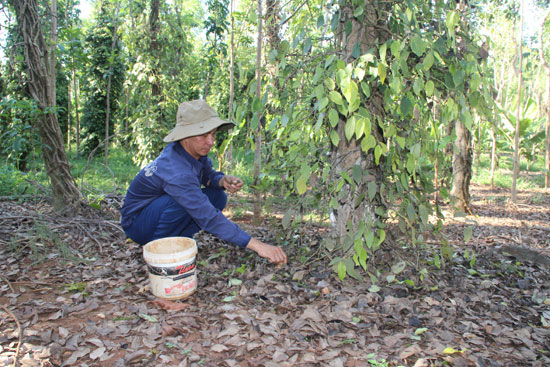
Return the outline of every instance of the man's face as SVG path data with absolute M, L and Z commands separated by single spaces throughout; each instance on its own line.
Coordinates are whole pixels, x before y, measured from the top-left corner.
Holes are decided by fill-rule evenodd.
M 201 156 L 205 156 L 208 154 L 215 142 L 216 135 L 217 129 L 215 129 L 205 134 L 186 138 L 180 141 L 180 143 L 189 154 L 193 157 L 198 160 Z

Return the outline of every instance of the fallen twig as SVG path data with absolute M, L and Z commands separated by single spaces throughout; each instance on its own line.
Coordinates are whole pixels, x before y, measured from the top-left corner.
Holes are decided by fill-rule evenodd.
M 83 232 L 87 234 L 90 239 L 92 240 L 98 245 L 99 249 L 99 253 L 103 253 L 102 245 L 101 244 L 85 227 L 80 224 L 78 224 L 78 226 Z
M 505 236 L 503 235 L 492 235 L 485 238 L 486 243 L 488 240 L 495 239 L 500 239 L 506 241 L 512 241 L 519 245 L 520 243 L 519 241 L 514 238 Z
M 21 326 L 18 319 L 17 318 L 8 308 L 3 305 L 0 305 L 1 308 L 13 318 L 17 326 L 18 330 L 18 343 L 15 351 L 13 365 L 15 367 L 18 365 L 18 358 L 21 345 L 22 341 L 22 337 L 23 335 Z
M 20 285 L 39 285 L 53 287 L 55 286 L 55 284 L 46 282 L 34 281 L 16 281 L 11 284 Z
M 12 285 L 8 279 L 1 275 L 0 274 L 0 278 L 6 282 L 8 286 L 12 293 L 15 293 L 15 291 Z

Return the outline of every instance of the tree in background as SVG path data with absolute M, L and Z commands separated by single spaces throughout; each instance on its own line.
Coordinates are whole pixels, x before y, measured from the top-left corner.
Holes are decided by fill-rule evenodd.
M 82 149 L 84 153 L 89 153 L 103 143 L 106 134 L 112 135 L 114 131 L 114 124 L 110 124 L 108 133 L 106 130 L 107 98 L 107 90 L 110 89 L 110 116 L 117 116 L 117 102 L 121 94 L 125 71 L 124 59 L 121 42 L 115 42 L 115 21 L 116 11 L 113 4 L 105 0 L 100 5 L 95 25 L 88 30 L 85 39 L 85 51 L 88 56 L 88 64 L 86 82 L 82 84 L 82 90 L 85 100 L 83 107 L 82 126 Z M 107 87 L 110 80 L 110 88 Z
M 514 164 L 515 136 L 518 131 L 518 155 L 516 163 L 518 170 L 518 180 L 521 160 L 526 158 L 528 170 L 531 163 L 536 163 L 538 152 L 544 149 L 542 144 L 544 131 L 540 109 L 543 99 L 541 99 L 545 76 L 538 56 L 540 52 L 535 44 L 536 38 L 532 32 L 535 28 L 531 27 L 531 34 L 525 34 L 519 41 L 520 2 L 516 0 L 508 0 L 501 3 L 482 1 L 477 11 L 477 29 L 487 36 L 488 49 L 490 53 L 487 63 L 492 70 L 485 83 L 492 83 L 492 96 L 493 114 L 490 120 L 489 136 L 480 130 L 480 145 L 483 144 L 484 136 L 490 140 L 491 156 L 491 164 L 490 183 L 494 185 L 495 171 L 501 166 L 507 169 L 508 163 Z M 520 55 L 523 60 L 521 64 L 522 94 L 518 93 L 519 83 L 519 63 Z M 547 7 L 548 1 L 534 1 L 538 6 Z M 523 28 L 528 29 L 529 24 L 526 23 Z M 519 54 L 520 44 L 523 51 Z
M 21 171 L 27 171 L 29 167 L 29 160 L 34 158 L 34 149 L 40 146 L 37 131 L 32 127 L 36 118 L 37 107 L 29 93 L 28 89 L 24 87 L 24 59 L 23 48 L 19 46 L 18 29 L 14 26 L 6 26 L 6 48 L 4 53 L 6 57 L 6 63 L 1 66 L 7 81 L 2 96 L 5 98 L 3 116 L 11 116 L 2 127 L 1 137 L 3 150 L 9 157 L 9 161 L 14 163 Z M 66 130 L 68 116 L 67 111 L 68 96 L 67 89 L 68 80 L 64 68 L 64 58 L 63 47 L 61 44 L 53 55 L 59 62 L 53 62 L 56 80 L 50 87 L 56 86 L 55 97 L 56 101 L 55 112 L 62 132 Z M 69 0 L 67 4 L 61 3 L 57 10 L 56 24 L 53 24 L 52 17 L 45 14 L 51 14 L 51 7 L 45 8 L 43 4 L 38 4 L 38 10 L 44 30 L 48 28 L 51 30 L 43 33 L 47 43 L 52 35 L 51 28 L 56 25 L 56 32 L 52 32 L 56 38 L 59 33 L 61 38 L 68 18 L 75 15 L 72 5 L 73 1 Z M 52 66 L 52 56 L 48 61 L 48 71 Z M 50 49 L 49 55 L 53 54 Z
M 522 104 L 523 80 L 523 35 L 524 13 L 524 0 L 520 0 L 520 20 L 518 30 L 518 39 L 517 44 L 518 50 L 517 54 L 518 64 L 515 68 L 518 75 L 517 102 L 515 121 L 514 147 L 513 160 L 513 179 L 511 191 L 511 201 L 516 204 L 517 198 L 517 180 L 519 173 L 519 141 L 520 119 L 520 113 Z
M 253 116 L 250 123 L 254 136 L 254 169 L 253 173 L 254 195 L 254 207 L 253 211 L 255 224 L 259 224 L 262 212 L 261 207 L 261 191 L 259 188 L 262 163 L 262 151 L 263 127 L 261 122 L 263 118 L 263 114 L 262 97 L 261 93 L 262 89 L 262 49 L 263 27 L 263 17 L 262 0 L 257 0 L 257 10 L 258 22 L 257 37 L 255 73 L 255 96 L 252 105 Z
M 544 42 L 545 36 L 549 34 L 548 29 L 550 21 L 550 11 L 548 11 L 541 24 L 539 36 L 540 47 L 539 52 L 542 63 L 546 72 L 546 103 L 543 102 L 546 116 L 545 131 L 545 189 L 548 190 L 550 186 L 550 135 L 550 66 L 548 58 L 546 55 L 545 47 L 548 47 L 548 44 Z
M 35 167 L 35 149 L 40 146 L 40 137 L 34 126 L 36 126 L 36 119 L 41 118 L 41 112 L 36 102 L 29 93 L 29 89 L 25 87 L 26 82 L 24 54 L 24 48 L 14 46 L 20 43 L 19 30 L 16 23 L 7 26 L 6 47 L 9 51 L 5 52 L 6 58 L 6 63 L 2 65 L 0 73 L 3 77 L 1 90 L 0 123 L 1 154 L 7 166 L 12 166 L 21 171 L 25 172 Z
M 227 20 L 229 12 L 228 7 L 228 0 L 207 0 L 206 4 L 209 15 L 204 24 L 206 32 L 207 45 L 205 50 L 206 54 L 205 68 L 206 76 L 204 85 L 203 98 L 206 99 L 209 93 L 209 88 L 213 72 L 215 68 L 219 67 L 220 63 L 227 55 L 227 45 L 224 40 L 224 35 L 227 34 L 229 24 Z
M 452 207 L 456 211 L 467 212 L 471 213 L 470 204 L 470 184 L 473 172 L 472 167 L 473 160 L 472 137 L 472 133 L 474 121 L 471 112 L 462 110 L 454 122 L 454 134 L 456 138 L 454 142 L 454 146 L 452 158 L 452 187 L 450 193 Z M 459 40 L 459 46 L 456 51 L 458 59 L 465 57 L 466 49 L 472 41 L 469 35 L 470 26 L 467 19 L 465 18 L 465 14 L 468 10 L 466 2 L 462 0 L 458 5 L 462 33 Z M 465 78 L 467 73 L 471 73 L 472 66 L 460 63 L 458 70 L 455 70 L 452 81 L 455 87 L 459 87 L 459 92 L 463 92 L 467 94 L 475 93 L 475 91 L 469 90 L 470 84 Z M 456 93 L 451 92 L 449 97 L 453 98 Z
M 128 89 L 127 102 L 127 113 L 131 128 L 131 137 L 132 145 L 136 150 L 134 161 L 141 166 L 146 164 L 156 157 L 165 145 L 161 140 L 174 125 L 176 113 L 179 103 L 199 97 L 204 85 L 198 56 L 196 52 L 199 48 L 194 35 L 199 24 L 197 10 L 201 14 L 198 2 L 177 2 L 170 4 L 159 2 L 158 19 L 154 21 L 150 19 L 157 17 L 156 12 L 149 8 L 154 2 L 130 2 L 123 12 L 130 18 L 122 26 L 123 41 L 128 51 L 128 73 L 125 84 Z M 151 37 L 151 26 L 156 30 L 155 37 Z M 153 91 L 159 94 L 152 98 Z
M 80 202 L 80 195 L 70 171 L 55 110 L 56 103 L 51 88 L 55 73 L 48 69 L 51 65 L 45 39 L 41 29 L 41 23 L 39 19 L 38 5 L 35 0 L 11 1 L 16 13 L 19 33 L 23 43 L 27 76 L 28 74 L 27 87 L 32 98 L 37 102 L 42 114 L 37 120 L 37 127 L 42 140 L 42 150 L 44 162 L 52 186 L 54 208 L 59 211 L 64 211 L 68 208 L 75 209 Z
M 151 68 L 151 75 L 150 79 L 151 83 L 151 94 L 154 104 L 158 105 L 160 110 L 160 105 L 162 94 L 162 88 L 160 80 L 160 54 L 161 45 L 159 41 L 159 37 L 161 34 L 161 29 L 159 16 L 160 8 L 160 0 L 151 0 L 151 6 L 149 18 L 150 33 L 149 50 L 153 64 Z M 159 117 L 162 118 L 162 111 L 159 112 Z

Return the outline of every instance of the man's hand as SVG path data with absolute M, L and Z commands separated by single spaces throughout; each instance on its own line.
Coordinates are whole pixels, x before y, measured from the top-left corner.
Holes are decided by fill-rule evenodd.
M 225 175 L 220 179 L 219 184 L 219 186 L 224 188 L 230 192 L 235 193 L 242 189 L 243 183 L 244 185 L 243 180 L 238 177 L 229 175 Z
M 273 263 L 282 264 L 287 264 L 287 257 L 284 251 L 279 247 L 270 245 L 258 240 L 252 237 L 246 247 L 246 248 L 254 251 L 261 257 L 266 258 Z

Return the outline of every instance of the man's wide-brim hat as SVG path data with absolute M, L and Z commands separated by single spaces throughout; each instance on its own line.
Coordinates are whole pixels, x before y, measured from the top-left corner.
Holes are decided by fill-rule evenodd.
M 205 134 L 215 129 L 222 130 L 226 130 L 234 126 L 233 122 L 227 121 L 220 119 L 216 111 L 203 100 L 194 100 L 181 103 L 178 109 L 175 127 L 171 131 L 164 139 L 164 142 L 172 142 L 181 140 L 190 137 Z

